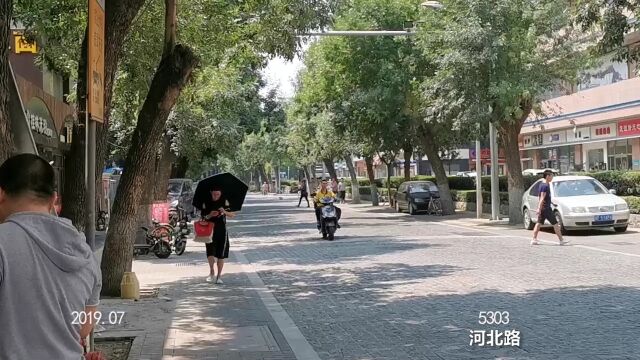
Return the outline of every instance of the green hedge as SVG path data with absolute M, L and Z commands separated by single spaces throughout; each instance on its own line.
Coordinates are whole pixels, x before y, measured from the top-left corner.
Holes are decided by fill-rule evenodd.
M 585 173 L 585 175 L 591 176 L 600 181 L 603 185 L 609 189 L 615 189 L 618 195 L 640 195 L 640 172 L 636 171 L 602 171 L 604 172 Z
M 640 214 L 640 197 L 638 196 L 626 196 L 622 197 L 624 198 L 628 205 L 631 213 L 634 214 Z
M 604 172 L 583 173 L 583 175 L 591 176 L 600 181 L 603 185 L 609 189 L 615 189 L 619 195 L 624 196 L 632 195 L 636 196 L 640 196 L 640 171 L 602 171 Z M 452 190 L 475 190 L 475 178 L 452 176 L 448 176 L 449 185 Z M 508 192 L 508 183 L 507 176 L 499 176 L 499 192 Z M 490 193 L 491 187 L 491 181 L 490 176 L 482 176 L 482 190 Z M 535 176 L 524 176 L 524 190 L 528 189 L 532 184 L 541 177 Z M 410 178 L 413 181 L 431 181 L 437 183 L 435 177 L 421 175 Z M 391 177 L 391 188 L 397 189 L 402 182 L 404 182 L 404 177 Z M 359 180 L 360 189 L 369 188 L 370 184 L 368 178 Z M 375 179 L 376 183 L 379 188 L 387 188 L 386 179 Z M 348 187 L 352 184 L 350 180 L 344 181 Z
M 452 198 L 456 201 L 461 202 L 476 203 L 476 190 L 468 190 L 462 191 L 452 190 Z M 508 192 L 500 192 L 499 195 L 501 204 L 508 205 Z M 490 192 L 483 191 L 482 194 L 484 204 L 491 204 L 491 196 Z
M 362 195 L 371 195 L 371 189 L 368 185 L 367 187 L 360 187 L 359 189 L 359 193 Z M 385 188 L 378 188 L 378 192 L 380 195 L 380 193 L 384 196 L 386 196 L 388 192 L 389 191 Z M 346 189 L 348 193 L 351 193 L 351 191 L 350 187 Z M 393 194 L 395 193 L 395 189 L 391 189 L 391 193 Z

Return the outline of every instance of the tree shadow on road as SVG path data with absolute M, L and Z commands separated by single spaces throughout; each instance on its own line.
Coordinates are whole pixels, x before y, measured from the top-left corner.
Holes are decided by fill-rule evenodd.
M 419 267 L 408 267 L 401 264 L 391 264 L 372 268 L 344 269 L 330 266 L 321 275 L 314 271 L 264 271 L 260 275 L 309 340 L 320 352 L 323 359 L 355 359 L 364 358 L 415 359 L 438 358 L 446 359 L 495 358 L 499 357 L 525 359 L 573 358 L 578 359 L 630 358 L 640 350 L 640 344 L 635 340 L 640 330 L 637 324 L 640 319 L 640 289 L 628 287 L 572 287 L 537 290 L 522 294 L 486 290 L 468 293 L 430 293 L 428 277 L 441 276 L 454 272 L 455 268 L 438 265 Z M 483 348 L 470 346 L 470 330 L 519 330 L 521 335 L 521 348 Z M 498 325 L 479 325 L 479 315 L 481 311 L 509 312 L 509 323 Z M 317 320 L 310 323 L 310 317 Z
M 422 241 L 407 239 L 389 241 L 389 237 L 379 236 L 353 236 L 347 239 L 338 239 L 332 242 L 324 240 L 292 242 L 289 238 L 286 242 L 275 241 L 277 242 L 252 243 L 250 248 L 242 249 L 243 254 L 252 262 L 271 265 L 284 264 L 304 265 L 325 264 L 329 265 L 334 263 L 368 259 L 383 255 L 387 255 L 393 258 L 394 254 L 417 250 L 426 250 L 434 248 L 441 248 L 448 245 L 434 244 L 429 244 Z

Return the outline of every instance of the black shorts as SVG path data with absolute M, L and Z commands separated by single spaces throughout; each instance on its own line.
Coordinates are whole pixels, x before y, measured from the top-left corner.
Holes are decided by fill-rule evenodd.
M 538 214 L 538 218 L 537 222 L 542 225 L 544 224 L 545 220 L 547 220 L 550 224 L 555 225 L 558 223 L 554 213 L 553 212 L 551 208 L 545 208 Z
M 214 258 L 224 259 L 228 258 L 229 254 L 229 241 L 228 234 L 224 225 L 216 224 L 212 238 L 212 242 L 205 244 L 206 250 L 206 256 L 209 257 L 213 256 Z
M 339 197 L 344 200 L 346 197 L 346 191 L 339 191 Z

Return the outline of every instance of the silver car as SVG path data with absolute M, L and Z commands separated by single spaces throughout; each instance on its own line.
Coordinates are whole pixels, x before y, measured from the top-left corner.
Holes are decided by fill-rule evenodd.
M 627 230 L 630 214 L 628 205 L 624 199 L 615 195 L 615 190 L 608 190 L 597 180 L 588 176 L 558 176 L 553 178 L 550 185 L 552 208 L 563 232 L 567 230 L 587 229 L 609 227 L 613 227 L 616 232 L 623 232 Z M 538 217 L 536 213 L 539 203 L 539 189 L 542 179 L 540 179 L 529 188 L 523 195 L 522 208 L 524 219 L 524 227 L 529 230 L 533 229 Z

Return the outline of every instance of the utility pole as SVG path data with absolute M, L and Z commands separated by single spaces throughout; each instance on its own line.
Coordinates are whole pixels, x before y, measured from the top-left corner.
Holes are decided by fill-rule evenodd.
M 483 208 L 482 185 L 481 183 L 482 179 L 482 173 L 481 144 L 480 140 L 476 140 L 476 194 L 477 218 L 480 219 L 482 218 Z

